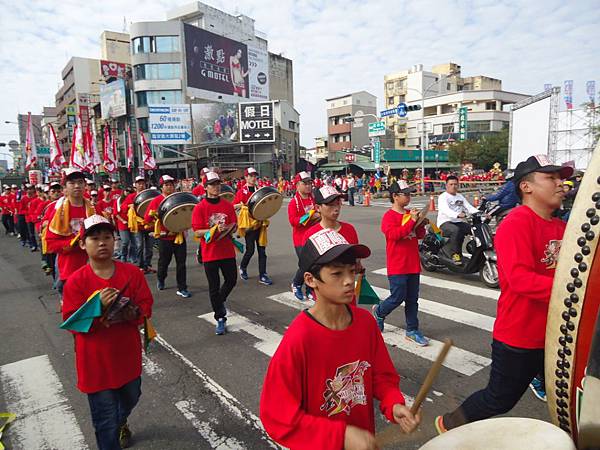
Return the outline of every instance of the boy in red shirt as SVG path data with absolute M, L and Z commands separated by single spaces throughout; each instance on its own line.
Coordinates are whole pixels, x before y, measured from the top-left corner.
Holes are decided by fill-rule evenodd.
M 302 223 L 301 220 L 309 211 L 314 210 L 315 206 L 313 196 L 311 192 L 312 186 L 312 179 L 309 173 L 305 172 L 300 172 L 295 177 L 296 193 L 288 205 L 288 219 L 292 229 L 292 234 L 294 249 L 299 259 L 304 241 L 304 232 L 321 217 L 316 213 L 310 218 Z M 303 273 L 298 269 L 292 281 L 291 288 L 296 298 L 301 301 L 305 300 L 302 292 L 303 278 Z
M 500 287 L 501 292 L 493 331 L 491 372 L 487 387 L 473 394 L 454 411 L 435 418 L 436 429 L 441 433 L 464 424 L 506 413 L 514 407 L 537 374 L 544 374 L 544 350 L 546 323 L 555 269 L 566 224 L 552 215 L 561 205 L 564 195 L 562 180 L 571 176 L 573 168 L 552 165 L 544 155 L 538 155 L 518 164 L 513 177 L 522 205 L 512 210 L 500 224 L 495 239 Z M 540 380 L 540 388 L 544 386 Z
M 117 449 L 128 447 L 131 434 L 127 422 L 128 417 L 137 403 L 141 394 L 141 340 L 138 328 L 151 315 L 153 298 L 143 275 L 136 266 L 112 260 L 115 242 L 113 225 L 103 216 L 94 215 L 84 220 L 79 247 L 89 256 L 89 263 L 72 274 L 64 288 L 63 320 L 69 318 L 95 291 L 99 290 L 103 311 L 120 297 L 129 299 L 130 303 L 112 320 L 101 323 L 99 318 L 95 319 L 88 333 L 74 332 L 77 376 L 77 388 L 87 394 L 98 447 L 102 449 Z
M 209 296 L 214 313 L 214 317 L 217 322 L 216 335 L 223 335 L 226 331 L 226 312 L 225 303 L 236 283 L 237 275 L 234 245 L 229 235 L 236 230 L 237 218 L 232 204 L 219 196 L 221 189 L 221 181 L 219 175 L 214 172 L 206 172 L 203 182 L 207 196 L 195 206 L 192 215 L 192 228 L 199 239 L 202 250 L 203 262 L 209 288 Z M 208 243 L 204 235 L 217 225 L 217 229 Z M 220 284 L 219 270 L 223 274 L 224 280 L 223 285 Z
M 406 338 L 420 346 L 428 346 L 428 341 L 419 330 L 418 313 L 418 304 L 420 269 L 420 261 L 418 249 L 418 239 L 422 239 L 425 235 L 425 220 L 418 227 L 414 227 L 419 219 L 418 211 L 409 211 L 405 208 L 410 204 L 411 194 L 417 190 L 409 187 L 406 181 L 401 180 L 389 186 L 390 200 L 393 205 L 382 217 L 381 229 L 386 239 L 386 250 L 387 272 L 390 285 L 390 296 L 385 300 L 372 308 L 373 314 L 381 331 L 384 329 L 384 320 L 392 311 L 405 302 L 406 331 Z
M 380 333 L 371 315 L 366 310 L 350 306 L 354 293 L 356 259 L 370 256 L 370 250 L 365 245 L 351 245 L 340 234 L 325 228 L 307 239 L 300 258 L 300 266 L 304 273 L 305 283 L 315 291 L 317 300 L 314 306 L 300 313 L 289 327 L 271 361 L 264 381 L 260 404 L 260 417 L 266 431 L 278 444 L 293 449 L 376 449 L 373 398 L 379 399 L 381 411 L 387 419 L 400 425 L 399 430 L 408 433 L 414 430 L 420 421 L 419 413 L 415 417 L 406 406 L 404 398 L 399 388 L 399 378 Z

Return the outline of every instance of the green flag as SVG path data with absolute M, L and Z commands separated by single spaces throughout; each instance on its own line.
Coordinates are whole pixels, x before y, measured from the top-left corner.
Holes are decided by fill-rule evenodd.
M 93 292 L 82 306 L 60 325 L 60 328 L 73 331 L 85 333 L 88 332 L 91 327 L 94 318 L 102 316 L 102 304 L 100 298 L 100 290 Z
M 362 275 L 359 279 L 356 288 L 356 295 L 358 304 L 371 304 L 369 305 L 377 304 L 381 301 L 378 296 L 368 281 L 366 276 Z

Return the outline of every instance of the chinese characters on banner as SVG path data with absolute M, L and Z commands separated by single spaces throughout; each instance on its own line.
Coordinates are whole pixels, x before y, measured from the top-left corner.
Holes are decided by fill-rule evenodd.
M 468 126 L 468 118 L 467 120 L 468 111 L 467 107 L 461 107 L 459 110 L 459 140 L 462 141 L 466 140 L 467 136 Z
M 567 109 L 569 110 L 573 108 L 573 99 L 572 94 L 573 84 L 573 80 L 565 80 L 564 83 L 564 98 L 566 105 Z
M 592 107 L 593 108 L 595 104 L 595 90 L 596 90 L 595 86 L 595 82 L 596 81 L 592 80 L 591 81 L 587 81 L 586 86 L 586 91 Z
M 240 143 L 254 143 L 275 142 L 274 131 L 274 102 L 258 102 L 254 103 L 239 103 Z

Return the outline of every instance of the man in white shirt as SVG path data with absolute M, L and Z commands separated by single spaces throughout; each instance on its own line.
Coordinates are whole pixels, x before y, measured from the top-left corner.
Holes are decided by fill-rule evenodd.
M 462 194 L 458 193 L 459 182 L 457 176 L 448 176 L 446 180 L 446 191 L 439 196 L 438 203 L 438 207 L 437 226 L 443 231 L 443 236 L 449 238 L 449 240 L 441 251 L 448 257 L 452 259 L 455 264 L 460 265 L 462 262 L 462 245 L 465 237 L 470 231 L 470 225 L 463 220 L 467 213 L 474 213 L 479 210 L 471 205 Z
M 348 198 L 349 206 L 354 206 L 354 194 L 356 190 L 356 183 L 355 178 L 353 174 L 349 174 L 347 177 L 348 194 Z

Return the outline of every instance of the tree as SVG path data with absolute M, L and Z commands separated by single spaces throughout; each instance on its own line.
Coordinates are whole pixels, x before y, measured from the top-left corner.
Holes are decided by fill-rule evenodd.
M 471 163 L 477 168 L 487 170 L 491 169 L 494 163 L 498 162 L 505 167 L 507 163 L 508 145 L 508 130 L 507 128 L 497 132 L 493 132 L 483 136 L 476 141 L 472 140 L 459 141 L 450 145 L 449 150 L 449 158 L 450 162 L 459 163 Z
M 475 163 L 477 158 L 473 157 L 478 154 L 480 150 L 480 146 L 479 143 L 473 140 L 466 140 L 464 141 L 457 141 L 453 143 L 449 146 L 449 158 L 450 162 L 461 164 L 467 162 L 471 162 Z

